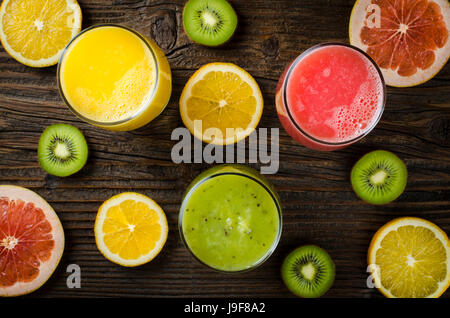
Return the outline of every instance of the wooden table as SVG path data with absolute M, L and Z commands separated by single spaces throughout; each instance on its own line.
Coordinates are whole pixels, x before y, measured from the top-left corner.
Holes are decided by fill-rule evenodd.
M 326 297 L 381 297 L 377 290 L 366 288 L 366 253 L 372 236 L 378 228 L 391 219 L 403 216 L 417 216 L 433 221 L 449 234 L 450 230 L 450 101 L 450 67 L 449 63 L 433 80 L 418 87 L 401 89 L 389 88 L 387 105 L 382 120 L 371 134 L 360 142 L 344 150 L 328 153 L 313 151 L 298 145 L 280 128 L 280 173 L 268 177 L 279 192 L 284 208 L 282 240 L 273 256 L 261 267 L 251 272 L 239 275 L 222 275 L 205 268 L 192 258 L 180 240 L 177 224 L 178 213 L 183 192 L 194 177 L 207 168 L 206 164 L 174 164 L 171 159 L 171 148 L 176 142 L 170 140 L 172 129 L 183 126 L 178 109 L 178 102 L 182 88 L 192 73 L 205 63 L 216 61 L 233 62 L 249 71 L 258 81 L 265 99 L 265 108 L 260 127 L 281 127 L 275 111 L 274 94 L 277 81 L 284 67 L 306 48 L 324 41 L 348 41 L 348 22 L 354 0 L 235 0 L 231 1 L 240 17 L 240 24 L 235 38 L 222 49 L 210 49 L 191 43 L 183 31 L 182 18 L 183 0 L 164 1 L 142 0 L 79 0 L 83 13 L 83 27 L 105 22 L 125 24 L 154 39 L 165 52 L 172 67 L 174 88 L 170 103 L 162 115 L 146 127 L 136 131 L 123 133 L 110 132 L 85 124 L 72 115 L 59 96 L 56 81 L 56 68 L 34 69 L 18 64 L 0 47 L 0 184 L 13 184 L 30 188 L 44 197 L 56 210 L 64 226 L 66 237 L 66 248 L 59 268 L 46 285 L 32 295 L 44 297 L 57 296 L 77 297 L 116 296 L 218 296 L 291 297 L 280 278 L 280 266 L 284 257 L 291 249 L 306 243 L 318 244 L 329 251 L 336 264 L 337 272 L 335 284 Z M 104 200 L 123 191 L 137 191 L 152 197 L 164 208 L 170 225 L 169 238 L 161 254 L 151 263 L 135 269 L 123 268 L 108 261 L 97 251 L 93 230 L 97 209 Z M 351 188 L 349 180 L 350 169 L 356 160 L 368 151 L 381 148 L 392 151 L 405 160 L 409 171 L 407 191 L 395 202 L 385 206 L 371 206 L 357 199 Z M 87 165 L 80 173 L 68 178 L 59 178 L 48 175 L 39 167 L 36 157 L 38 138 L 46 126 L 61 122 L 73 124 L 84 132 L 90 148 L 90 155 Z M 68 264 L 78 264 L 81 268 L 81 289 L 69 289 L 66 285 Z

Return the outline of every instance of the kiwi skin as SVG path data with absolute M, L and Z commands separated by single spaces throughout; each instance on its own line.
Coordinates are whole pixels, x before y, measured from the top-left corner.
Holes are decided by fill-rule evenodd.
M 335 264 L 329 254 L 325 250 L 320 247 L 316 245 L 305 245 L 297 248 L 290 252 L 285 258 L 282 264 L 281 269 L 281 276 L 284 283 L 287 288 L 295 295 L 302 298 L 317 298 L 323 296 L 332 286 L 334 282 L 336 269 L 335 268 Z M 322 291 L 318 291 L 312 292 L 311 291 L 301 292 L 290 286 L 291 285 L 286 276 L 286 271 L 288 271 L 290 266 L 292 266 L 292 262 L 290 265 L 290 259 L 295 257 L 300 251 L 304 252 L 306 250 L 312 250 L 321 253 L 321 257 L 331 266 L 327 274 L 330 275 L 325 285 L 321 286 Z
M 199 45 L 215 48 L 219 48 L 224 46 L 230 42 L 233 38 L 239 26 L 239 18 L 235 10 L 232 5 L 229 1 L 227 1 L 236 16 L 237 19 L 236 26 L 233 32 L 228 39 L 224 42 L 218 45 L 208 45 L 204 43 L 201 43 L 190 37 L 188 32 L 186 31 L 185 22 L 184 24 L 185 19 L 186 5 L 184 6 L 182 15 L 183 27 L 185 33 L 191 41 Z M 190 1 L 191 0 L 188 0 L 186 4 Z
M 375 205 L 379 205 L 379 206 L 388 204 L 397 199 L 404 191 L 406 187 L 407 182 L 408 174 L 406 166 L 403 161 L 397 156 L 393 153 L 385 150 L 375 150 L 367 153 L 358 160 L 353 167 L 350 174 L 350 179 L 353 191 L 360 199 L 367 203 Z M 355 182 L 353 180 L 354 175 L 355 177 L 355 172 L 357 168 L 357 164 L 362 160 L 370 156 L 376 155 L 377 154 L 383 154 L 392 158 L 396 161 L 401 171 L 404 175 L 404 181 L 399 183 L 398 185 L 400 188 L 395 191 L 393 195 L 386 199 L 381 200 L 373 199 L 366 197 L 361 196 L 358 190 L 355 186 Z

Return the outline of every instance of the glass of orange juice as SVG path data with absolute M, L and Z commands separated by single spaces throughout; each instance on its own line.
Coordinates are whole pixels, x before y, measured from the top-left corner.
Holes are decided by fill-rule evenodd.
M 151 40 L 137 32 L 127 27 L 113 24 L 101 24 L 86 29 L 73 38 L 66 48 L 61 57 L 58 67 L 58 84 L 60 93 L 66 104 L 75 115 L 86 122 L 105 129 L 120 131 L 128 131 L 136 129 L 145 125 L 157 117 L 164 109 L 169 101 L 172 89 L 171 71 L 168 61 L 161 49 Z

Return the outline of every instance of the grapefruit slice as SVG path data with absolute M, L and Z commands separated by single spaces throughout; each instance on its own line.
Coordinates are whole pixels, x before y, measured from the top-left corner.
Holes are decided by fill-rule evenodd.
M 447 62 L 450 56 L 450 40 L 449 36 L 450 20 L 450 5 L 448 0 L 357 0 L 352 11 L 349 28 L 350 43 L 360 48 L 369 54 L 376 62 L 382 71 L 387 85 L 398 87 L 407 87 L 419 85 L 433 78 Z
M 58 265 L 64 249 L 64 232 L 58 217 L 50 205 L 41 197 L 32 191 L 21 187 L 5 185 L 0 185 L 0 296 L 16 296 L 26 294 L 34 291 L 43 285 L 50 277 Z

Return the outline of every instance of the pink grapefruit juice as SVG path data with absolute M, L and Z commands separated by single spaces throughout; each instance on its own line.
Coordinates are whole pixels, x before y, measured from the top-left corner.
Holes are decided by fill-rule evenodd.
M 385 84 L 381 73 L 375 63 L 363 52 L 351 46 L 344 44 L 329 43 L 316 46 L 306 51 L 287 67 L 278 84 L 276 97 L 277 113 L 284 128 L 295 140 L 307 147 L 318 150 L 330 151 L 343 148 L 361 139 L 373 129 L 379 120 L 384 109 L 385 97 Z

